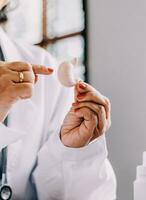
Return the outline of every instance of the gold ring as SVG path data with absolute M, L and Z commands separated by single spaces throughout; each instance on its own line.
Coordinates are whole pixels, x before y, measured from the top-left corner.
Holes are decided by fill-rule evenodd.
M 19 83 L 22 83 L 24 80 L 24 76 L 23 72 L 18 72 L 19 79 Z

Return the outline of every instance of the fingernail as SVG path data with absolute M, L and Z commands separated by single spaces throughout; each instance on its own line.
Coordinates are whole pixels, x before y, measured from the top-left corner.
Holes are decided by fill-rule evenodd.
M 78 99 L 83 99 L 86 95 L 86 93 L 82 93 L 78 95 L 77 96 Z
M 49 68 L 47 68 L 49 72 L 53 72 L 54 70 L 55 69 Z
M 81 89 L 85 89 L 86 88 L 86 84 L 85 83 L 81 83 L 80 81 L 79 86 Z

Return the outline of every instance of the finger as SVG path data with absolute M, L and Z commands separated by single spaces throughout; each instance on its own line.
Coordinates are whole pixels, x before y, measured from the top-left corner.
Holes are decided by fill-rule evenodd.
M 77 87 L 77 83 L 74 88 L 74 101 L 77 102 L 78 101 L 77 98 L 78 92 Z
M 31 65 L 30 63 L 20 62 L 10 62 L 8 63 L 7 61 L 7 64 L 8 68 L 14 71 L 22 72 L 23 71 L 32 71 L 36 74 L 49 75 L 53 73 L 53 69 L 49 67 L 47 69 L 45 66 L 39 65 Z
M 75 111 L 75 114 L 79 117 L 84 119 L 84 123 L 83 124 L 84 128 L 85 128 L 87 129 L 89 134 L 91 134 L 94 130 L 97 125 L 97 117 L 94 112 L 89 109 L 84 107 L 85 108 L 81 108 Z
M 98 126 L 97 127 L 99 131 L 100 135 L 104 133 L 103 132 L 105 131 L 105 129 L 107 123 L 105 110 L 103 106 L 101 106 L 99 107 L 98 118 Z
M 87 92 L 91 90 L 95 90 L 93 87 L 86 83 L 82 81 L 80 81 L 76 84 L 77 90 L 78 93 L 82 93 Z
M 18 97 L 22 99 L 31 98 L 31 97 L 33 93 L 33 84 L 29 83 L 21 83 L 17 84 L 13 84 L 13 87 L 11 91 L 12 91 L 12 95 L 15 97 Z
M 8 68 L 9 69 L 13 71 L 21 72 L 26 71 L 32 71 L 32 67 L 31 64 L 25 62 L 21 62 L 17 61 L 15 62 L 7 62 L 6 65 Z
M 22 72 L 24 77 L 23 82 L 34 83 L 35 81 L 35 77 L 33 72 L 25 71 L 23 72 Z M 8 75 L 10 80 L 11 80 L 15 83 L 20 83 L 20 81 L 19 72 L 9 70 L 9 74 Z
M 74 109 L 78 109 L 83 108 L 85 107 L 90 109 L 91 110 L 97 115 L 98 119 L 98 128 L 101 133 L 104 129 L 105 126 L 106 128 L 106 123 L 107 123 L 105 110 L 103 106 L 95 104 L 96 103 L 87 102 L 83 102 L 81 103 L 74 103 L 73 105 Z
M 52 68 L 48 67 L 48 68 L 44 66 L 40 65 L 32 65 L 33 71 L 35 74 L 49 75 L 53 73 L 54 70 Z
M 80 81 L 76 83 L 74 89 L 74 95 L 75 103 L 77 100 L 78 102 L 77 97 L 78 94 L 87 92 L 88 91 L 84 90 L 86 86 L 84 82 L 82 81 Z M 80 87 L 81 85 L 81 89 Z M 82 84 L 83 84 L 83 85 L 82 86 Z
M 77 101 L 81 102 L 86 101 L 91 101 L 100 105 L 104 106 L 106 113 L 106 117 L 107 119 L 110 115 L 110 101 L 105 97 L 98 92 L 97 91 L 93 91 L 91 92 L 81 93 L 77 95 Z
M 101 108 L 100 109 L 101 106 L 93 102 L 75 102 L 77 103 L 73 103 L 72 105 L 74 109 L 75 110 L 85 107 L 90 108 L 88 109 L 92 110 L 97 116 L 99 112 Z
M 93 98 L 91 100 L 94 102 L 104 106 L 106 111 L 106 117 L 109 118 L 110 114 L 110 102 L 107 97 L 104 96 L 98 91 L 93 87 L 90 85 L 84 82 L 81 81 L 77 83 L 75 89 L 76 101 L 80 101 L 84 100 L 84 97 L 89 93 L 93 94 Z M 85 99 L 88 100 L 88 99 L 89 98 Z
M 107 131 L 105 130 L 108 130 L 107 126 L 108 122 L 108 120 L 106 120 L 106 115 L 105 110 L 102 106 L 98 116 L 98 125 L 95 129 L 94 131 L 94 135 L 92 139 L 93 141 L 96 137 L 97 138 L 102 135 Z

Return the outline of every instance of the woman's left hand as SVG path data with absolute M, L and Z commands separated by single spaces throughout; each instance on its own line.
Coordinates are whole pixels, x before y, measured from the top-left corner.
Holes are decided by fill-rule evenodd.
M 69 147 L 76 148 L 82 147 L 86 145 L 103 134 L 104 133 L 110 128 L 111 122 L 111 118 L 110 111 L 111 109 L 110 102 L 105 96 L 101 95 L 98 91 L 88 84 L 87 84 L 83 82 L 80 82 L 76 85 L 75 90 L 75 103 L 72 104 L 72 108 L 71 109 L 65 118 L 61 130 L 61 140 L 64 145 Z

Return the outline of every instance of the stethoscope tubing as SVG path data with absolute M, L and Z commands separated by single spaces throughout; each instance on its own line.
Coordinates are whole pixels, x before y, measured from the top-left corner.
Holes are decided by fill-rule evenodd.
M 1 170 L 2 172 L 1 171 L 2 178 L 0 188 L 0 200 L 10 200 L 12 196 L 12 188 L 8 185 L 7 180 L 7 158 L 8 148 L 7 146 L 3 148 L 1 152 L 1 160 L 2 166 L 1 164 L 2 168 Z M 0 60 L 5 61 L 5 60 L 1 47 L 0 48 Z M 4 122 L 5 126 L 8 126 L 8 117 L 7 117 Z M 5 197 L 2 196 L 5 195 Z M 7 192 L 7 196 L 6 194 Z
M 2 152 L 2 162 L 1 160 L 2 164 L 2 185 L 7 184 L 7 149 L 8 149 L 6 146 L 4 149 L 3 147 L 1 154 Z

